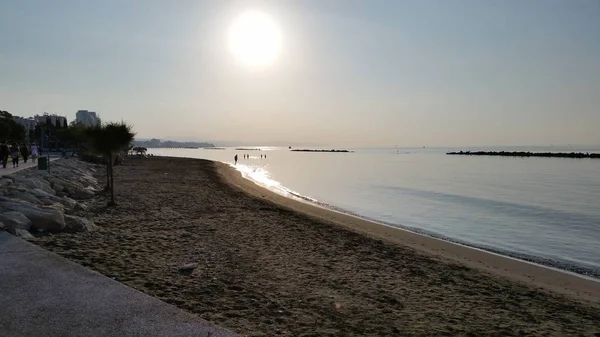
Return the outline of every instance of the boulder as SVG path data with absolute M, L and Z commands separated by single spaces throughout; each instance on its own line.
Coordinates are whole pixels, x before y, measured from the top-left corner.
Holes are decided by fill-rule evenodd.
M 36 205 L 43 205 L 44 203 L 38 199 L 33 195 L 28 193 L 15 190 L 9 192 L 6 196 L 12 199 L 18 199 Z
M 74 210 L 79 210 L 86 211 L 88 210 L 88 206 L 85 204 L 81 202 L 77 202 L 75 205 Z
M 4 178 L 0 178 L 0 187 L 8 186 L 12 184 L 14 182 L 10 179 L 9 179 L 2 177 Z
M 78 189 L 80 188 L 71 189 L 73 188 L 67 188 L 67 192 L 69 196 L 70 197 L 77 200 L 85 200 L 93 198 L 95 195 L 94 191 L 88 188 Z
M 59 183 L 56 183 L 52 185 L 53 190 L 54 190 L 57 195 L 67 195 L 67 194 L 65 190 L 65 186 Z
M 0 222 L 2 222 L 7 229 L 16 229 L 29 230 L 31 227 L 31 221 L 22 213 L 14 211 L 10 211 L 8 212 L 0 213 Z
M 3 224 L 5 223 L 0 222 L 0 230 L 5 230 L 6 228 L 7 227 Z
M 13 199 L 7 196 L 3 196 L 5 195 L 1 196 L 0 197 L 0 211 L 8 211 L 11 209 L 6 209 L 4 206 L 8 203 L 12 202 L 13 203 L 22 204 L 27 205 L 34 206 L 34 205 L 28 202 L 18 199 Z M 6 194 L 10 194 L 8 191 Z
M 61 192 L 66 192 L 68 196 L 74 199 L 81 200 L 90 199 L 95 196 L 94 189 L 90 187 L 86 187 L 82 184 L 78 182 L 74 181 L 70 181 L 61 177 L 54 176 L 52 177 L 46 177 L 51 184 L 52 188 L 57 195 Z
M 69 215 L 64 215 L 66 225 L 64 231 L 67 232 L 87 232 L 96 230 L 99 227 L 90 220 L 81 217 Z
M 25 178 L 19 177 L 14 180 L 14 182 L 24 186 L 28 188 L 29 189 L 33 189 L 38 188 L 43 190 L 51 194 L 55 194 L 53 190 L 50 186 L 47 181 L 41 178 Z
M 56 209 L 38 208 L 32 205 L 12 202 L 3 202 L 2 208 L 21 213 L 31 221 L 32 228 L 36 229 L 40 229 L 52 232 L 61 231 L 65 226 L 65 222 L 63 213 Z
M 33 189 L 29 191 L 38 198 L 52 198 L 57 196 L 42 189 L 36 188 Z
M 65 208 L 62 204 L 58 203 L 52 203 L 54 204 L 38 206 L 42 209 L 47 209 L 59 211 L 60 213 L 64 213 L 65 209 Z
M 70 209 L 68 210 L 74 209 L 78 207 L 78 202 L 75 200 L 68 197 L 64 197 L 57 200 L 59 203 L 65 207 L 65 209 Z
M 36 197 L 37 199 L 45 205 L 50 205 L 56 203 L 60 198 L 41 189 L 36 188 L 34 189 L 29 191 L 29 193 Z
M 72 209 L 76 207 L 77 201 L 67 197 L 60 197 L 57 192 L 57 195 L 53 195 L 46 192 L 40 189 L 33 189 L 35 190 L 28 191 L 33 195 L 45 205 L 49 205 L 60 204 L 65 209 Z
M 29 231 L 21 229 L 15 229 L 11 231 L 10 232 L 14 235 L 20 237 L 24 239 L 33 239 L 34 237 Z

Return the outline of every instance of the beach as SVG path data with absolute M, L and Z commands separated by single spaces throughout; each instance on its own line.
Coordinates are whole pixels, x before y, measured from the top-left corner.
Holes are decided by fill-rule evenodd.
M 101 229 L 93 232 L 72 234 L 62 233 L 33 239 L 36 244 L 134 288 L 244 335 L 255 336 L 285 335 L 290 336 L 491 335 L 592 335 L 600 333 L 600 283 L 543 267 L 366 221 L 362 219 L 292 200 L 268 191 L 241 177 L 240 173 L 225 164 L 195 159 L 150 157 L 132 158 L 115 169 L 117 207 L 107 207 L 104 200 L 98 199 L 77 215 L 90 217 Z M 100 180 L 104 172 L 97 172 Z

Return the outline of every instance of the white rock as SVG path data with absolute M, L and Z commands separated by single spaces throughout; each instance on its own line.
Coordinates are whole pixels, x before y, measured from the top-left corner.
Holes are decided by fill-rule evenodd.
M 66 226 L 64 230 L 66 232 L 87 232 L 96 230 L 99 227 L 90 220 L 81 217 L 69 215 L 65 215 Z
M 54 194 L 54 192 L 50 186 L 47 182 L 47 181 L 41 178 L 36 178 L 30 177 L 32 178 L 26 178 L 19 177 L 15 178 L 14 182 L 22 185 L 30 189 L 38 188 L 43 190 L 51 194 Z
M 90 190 L 85 188 L 81 189 L 71 189 L 67 188 L 67 192 L 70 197 L 77 200 L 85 200 L 93 198 L 96 194 L 94 192 Z
M 63 213 L 55 209 L 40 208 L 30 205 L 12 202 L 5 202 L 1 204 L 3 209 L 20 212 L 32 222 L 32 228 L 41 229 L 52 232 L 61 231 L 65 226 L 65 222 Z

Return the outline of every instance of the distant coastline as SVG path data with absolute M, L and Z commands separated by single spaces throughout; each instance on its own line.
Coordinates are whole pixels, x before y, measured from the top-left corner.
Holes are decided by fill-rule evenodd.
M 560 158 L 574 158 L 578 159 L 583 158 L 589 158 L 600 159 L 600 153 L 584 153 L 580 152 L 562 153 L 545 152 L 541 153 L 520 151 L 509 152 L 505 151 L 459 151 L 457 152 L 447 152 L 446 155 L 456 155 L 479 156 L 499 156 L 522 157 L 537 157 Z
M 317 149 L 319 150 L 311 149 L 293 149 L 292 152 L 321 152 L 340 153 L 350 153 L 355 151 L 344 150 L 342 150 L 330 149 L 331 150 L 325 149 Z
M 214 148 L 215 146 L 214 144 L 206 142 L 193 142 L 189 141 L 183 142 L 167 140 L 155 139 L 149 140 L 134 140 L 133 145 L 137 147 L 152 148 L 188 148 L 192 149 L 205 148 Z

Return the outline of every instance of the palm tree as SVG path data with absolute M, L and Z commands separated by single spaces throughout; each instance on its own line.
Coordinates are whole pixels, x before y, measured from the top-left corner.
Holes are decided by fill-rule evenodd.
M 106 159 L 107 167 L 107 189 L 110 189 L 111 193 L 111 198 L 110 205 L 115 205 L 114 188 L 114 177 L 113 172 L 115 155 L 121 151 L 127 149 L 136 134 L 132 130 L 132 126 L 124 123 L 116 123 L 112 122 L 107 124 L 94 126 L 88 129 L 89 138 L 91 139 L 93 148 L 102 155 Z

